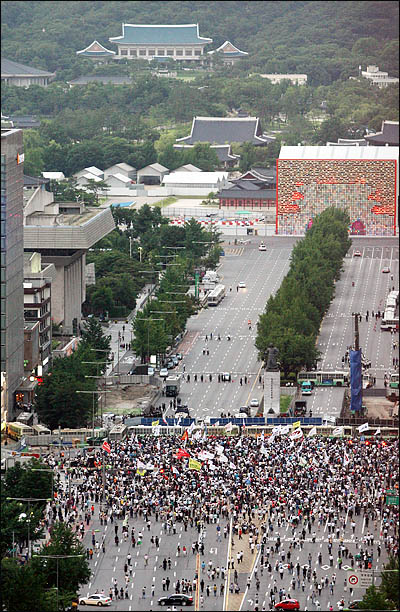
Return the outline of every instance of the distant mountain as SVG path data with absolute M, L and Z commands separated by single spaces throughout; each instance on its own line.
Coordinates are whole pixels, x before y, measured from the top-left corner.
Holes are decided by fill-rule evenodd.
M 52 71 L 57 70 L 61 79 L 64 71 L 73 71 L 74 77 L 87 72 L 87 64 L 76 56 L 76 51 L 88 45 L 95 39 L 111 49 L 116 47 L 107 39 L 121 35 L 121 23 L 162 24 L 199 23 L 200 36 L 210 37 L 214 40 L 207 50 L 215 49 L 228 39 L 250 55 L 239 64 L 242 70 L 264 72 L 298 72 L 308 74 L 310 84 L 327 84 L 356 73 L 359 65 L 376 64 L 394 76 L 398 76 L 398 2 L 394 1 L 187 1 L 78 1 L 58 2 L 36 1 L 2 1 L 2 55 L 12 60 Z

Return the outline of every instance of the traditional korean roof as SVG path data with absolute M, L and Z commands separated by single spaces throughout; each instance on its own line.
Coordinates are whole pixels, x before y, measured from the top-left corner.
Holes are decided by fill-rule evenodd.
M 119 44 L 152 44 L 159 45 L 164 44 L 168 45 L 187 44 L 204 44 L 211 43 L 212 39 L 199 36 L 199 28 L 198 24 L 166 25 L 123 24 L 122 25 L 122 36 L 110 38 L 108 41 Z
M 381 131 L 375 134 L 367 135 L 364 137 L 367 142 L 373 145 L 382 144 L 386 144 L 386 143 L 390 146 L 399 146 L 399 122 L 391 121 L 387 121 L 383 120 Z
M 45 77 L 49 77 L 54 76 L 54 73 L 42 70 L 18 63 L 2 57 L 1 62 L 1 78 L 12 77 L 25 77 L 30 76 Z
M 36 177 L 32 177 L 28 175 L 24 175 L 24 187 L 37 186 L 44 184 L 48 184 L 50 182 L 48 178 Z
M 236 155 L 231 153 L 231 147 L 230 143 L 225 145 L 212 145 L 209 147 L 215 151 L 219 161 L 222 162 L 234 161 L 240 159 L 240 155 Z M 193 148 L 194 144 L 174 144 L 173 147 L 177 149 L 188 149 Z
M 99 58 L 103 57 L 107 57 L 115 55 L 115 51 L 109 50 L 107 49 L 96 40 L 89 45 L 89 46 L 82 50 L 76 52 L 76 54 L 85 57 L 95 57 L 93 58 L 99 57 Z
M 205 117 L 195 117 L 192 123 L 191 134 L 183 138 L 177 139 L 176 143 L 194 144 L 197 142 L 209 142 L 212 144 L 228 144 L 234 142 L 249 142 L 260 145 L 265 144 L 274 139 L 263 134 L 259 118 L 255 117 L 235 118 Z
M 223 189 L 217 193 L 218 198 L 247 199 L 276 199 L 276 189 L 260 189 L 256 191 L 247 191 L 238 189 L 228 188 L 227 189 Z
M 265 181 L 276 180 L 276 167 L 267 168 L 257 167 L 253 167 L 247 171 L 238 178 L 237 181 L 247 181 L 245 180 L 253 181 L 251 180 Z
M 240 50 L 234 45 L 229 41 L 225 41 L 220 47 L 215 50 L 210 51 L 207 53 L 212 54 L 213 54 L 217 52 L 221 52 L 227 57 L 243 57 L 248 56 L 248 53 Z

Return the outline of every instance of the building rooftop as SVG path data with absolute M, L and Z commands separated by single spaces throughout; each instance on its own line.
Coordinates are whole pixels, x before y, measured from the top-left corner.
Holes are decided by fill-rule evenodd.
M 225 56 L 230 57 L 243 57 L 248 56 L 248 53 L 240 50 L 234 45 L 229 41 L 225 41 L 221 46 L 214 50 L 208 52 L 209 54 L 213 54 L 218 52 L 222 52 Z
M 120 169 L 125 171 L 128 172 L 136 170 L 136 168 L 132 167 L 132 166 L 124 162 L 119 162 L 121 163 L 114 164 L 108 168 L 103 171 L 106 172 L 107 172 L 114 168 L 120 168 Z
M 26 175 L 24 175 L 24 187 L 28 187 L 37 186 L 44 184 L 48 184 L 49 182 L 49 178 L 33 177 Z
M 255 117 L 235 118 L 205 117 L 195 117 L 193 120 L 190 135 L 176 140 L 176 143 L 194 144 L 197 142 L 208 142 L 214 144 L 229 144 L 235 142 L 241 143 L 246 142 L 250 142 L 254 144 L 265 144 L 276 139 L 263 134 L 259 118 Z
M 166 25 L 123 24 L 122 25 L 122 36 L 109 38 L 109 41 L 114 43 L 149 44 L 166 44 L 201 44 L 211 43 L 213 39 L 200 37 L 198 24 Z
M 115 55 L 115 52 L 107 49 L 96 40 L 89 45 L 89 46 L 82 50 L 76 52 L 76 54 L 85 57 L 90 57 L 94 58 L 99 57 L 99 58 L 112 56 Z
M 188 183 L 201 184 L 215 183 L 219 180 L 225 180 L 229 177 L 227 172 L 201 172 L 176 172 L 168 175 L 164 177 L 163 182 L 165 185 L 172 184 L 177 184 L 181 183 L 186 184 Z
M 16 76 L 28 76 L 49 77 L 54 76 L 54 73 L 42 70 L 18 63 L 11 60 L 5 58 L 1 58 L 1 77 Z
M 389 146 L 399 146 L 399 122 L 393 121 L 387 121 L 383 120 L 381 131 L 375 134 L 371 134 L 364 137 L 366 141 L 372 145 L 376 143 L 389 144 Z
M 398 159 L 399 153 L 398 147 L 388 147 L 370 146 L 366 147 L 338 146 L 282 146 L 280 151 L 279 160 L 302 159 L 306 160 L 321 159 L 364 159 L 368 160 L 381 159 Z
M 150 164 L 139 170 L 141 172 L 146 169 L 149 168 L 151 168 L 157 171 L 162 172 L 169 172 L 169 169 L 160 164 L 156 162 L 157 163 Z

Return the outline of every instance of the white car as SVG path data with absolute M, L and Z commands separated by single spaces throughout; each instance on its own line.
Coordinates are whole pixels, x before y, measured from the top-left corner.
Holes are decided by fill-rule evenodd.
M 112 601 L 110 597 L 101 594 L 97 594 L 97 593 L 85 598 L 85 597 L 79 599 L 79 605 L 92 605 L 100 607 L 105 606 L 110 606 Z
M 267 248 L 265 244 L 261 243 L 259 246 L 259 251 L 267 251 Z
M 161 378 L 165 378 L 168 377 L 169 373 L 167 368 L 161 368 L 160 371 L 160 376 Z
M 238 287 L 241 288 L 246 288 L 246 283 L 242 281 L 240 283 L 239 281 Z
M 256 398 L 252 398 L 254 399 L 251 399 L 250 403 L 250 407 L 259 407 L 259 400 Z

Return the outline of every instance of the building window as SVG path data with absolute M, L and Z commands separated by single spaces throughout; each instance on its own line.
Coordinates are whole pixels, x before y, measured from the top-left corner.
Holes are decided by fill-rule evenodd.
M 192 56 L 193 52 L 192 53 L 192 49 L 186 49 L 185 51 L 185 55 L 188 56 Z
M 231 199 L 233 200 L 230 200 L 230 205 L 233 206 L 235 205 L 235 200 Z
M 128 55 L 128 51 L 123 49 L 121 49 L 120 54 L 122 56 L 126 56 Z
M 182 57 L 183 55 L 183 50 L 181 49 L 177 49 L 176 52 L 176 56 Z
M 194 54 L 196 56 L 201 56 L 201 50 L 199 49 L 195 49 Z
M 174 54 L 174 50 L 172 49 L 167 49 L 167 56 L 173 56 Z
M 157 55 L 160 56 L 164 56 L 165 54 L 165 50 L 163 49 L 157 49 Z
M 241 206 L 243 205 L 243 201 L 241 200 L 242 199 L 238 200 L 238 205 Z
M 131 57 L 132 56 L 137 56 L 137 50 L 135 49 L 130 49 L 129 53 Z
M 140 49 L 139 52 L 139 56 L 146 56 L 146 49 Z
M 150 56 L 154 56 L 155 54 L 155 49 L 149 49 L 148 51 L 148 55 Z

